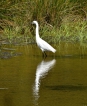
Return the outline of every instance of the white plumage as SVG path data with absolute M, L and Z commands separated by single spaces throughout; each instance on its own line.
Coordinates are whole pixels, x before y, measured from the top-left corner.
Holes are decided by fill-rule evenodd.
M 52 47 L 52 46 L 42 39 L 40 38 L 39 33 L 39 26 L 37 21 L 34 21 L 31 23 L 36 25 L 36 42 L 38 46 L 42 51 L 44 54 L 43 55 L 47 56 L 45 52 L 46 51 L 50 51 L 54 53 L 57 51 Z

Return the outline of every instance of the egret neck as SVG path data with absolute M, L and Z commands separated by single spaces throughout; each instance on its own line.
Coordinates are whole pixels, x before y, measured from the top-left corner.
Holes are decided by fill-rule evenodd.
M 39 38 L 39 26 L 37 22 L 36 25 L 36 38 Z

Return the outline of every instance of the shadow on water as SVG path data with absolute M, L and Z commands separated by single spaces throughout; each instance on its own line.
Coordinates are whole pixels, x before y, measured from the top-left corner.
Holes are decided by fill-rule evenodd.
M 10 47 L 6 48 L 0 48 L 0 59 L 7 59 L 17 56 L 19 56 L 23 53 L 16 52 L 16 50 L 12 48 L 8 48 Z
M 78 85 L 79 86 L 75 85 L 77 86 L 73 85 L 60 85 L 56 86 L 47 86 L 45 87 L 51 90 L 55 90 L 68 91 L 78 91 L 87 90 L 87 86 L 84 86 L 80 85 L 82 86 Z
M 37 66 L 37 69 L 36 69 L 36 78 L 35 78 L 35 82 L 33 87 L 33 94 L 35 98 L 35 102 L 37 102 L 39 97 L 41 96 L 39 95 L 40 85 L 41 85 L 41 80 L 42 78 L 46 77 L 47 74 L 48 74 L 48 71 L 50 71 L 53 67 L 55 65 L 56 62 L 56 60 L 54 59 L 49 61 L 45 61 L 43 60 L 43 61 L 41 61 L 41 63 Z M 36 103 L 35 104 L 36 104 Z

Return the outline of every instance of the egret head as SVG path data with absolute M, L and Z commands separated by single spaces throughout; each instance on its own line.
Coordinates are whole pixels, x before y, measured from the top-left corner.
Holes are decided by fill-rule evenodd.
M 32 24 L 36 24 L 37 26 L 38 22 L 37 21 L 33 21 Z

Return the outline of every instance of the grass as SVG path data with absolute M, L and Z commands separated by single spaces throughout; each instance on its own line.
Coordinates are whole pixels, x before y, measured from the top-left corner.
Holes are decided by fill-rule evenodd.
M 6 38 L 4 39 L 8 39 L 9 43 L 25 43 L 23 42 L 30 43 L 34 43 L 35 41 L 35 37 L 32 35 L 35 35 L 31 22 L 34 20 L 38 20 L 38 21 L 40 25 L 40 34 L 43 39 L 47 40 L 47 42 L 57 43 L 63 41 L 74 42 L 78 42 L 82 43 L 83 42 L 87 42 L 87 2 L 86 0 L 81 1 L 81 0 L 41 0 L 21 0 L 17 1 L 7 0 L 1 0 L 0 3 L 0 29 L 3 30 L 3 35 L 2 33 L 1 39 Z

